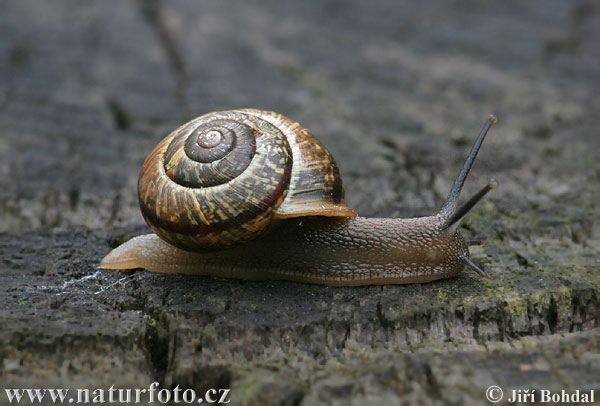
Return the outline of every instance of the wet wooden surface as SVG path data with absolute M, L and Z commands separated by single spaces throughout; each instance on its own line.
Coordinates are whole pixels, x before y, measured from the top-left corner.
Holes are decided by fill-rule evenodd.
M 4 1 L 0 3 L 0 351 L 0 380 L 4 387 L 105 387 L 146 387 L 155 380 L 163 387 L 231 387 L 234 404 L 482 404 L 487 386 L 495 384 L 506 389 L 597 390 L 600 308 L 600 166 L 599 161 L 600 7 L 584 1 L 485 3 L 476 2 L 293 2 L 99 1 L 79 2 Z M 212 110 L 252 107 L 278 111 L 301 122 L 318 136 L 335 156 L 343 174 L 348 204 L 363 216 L 403 217 L 432 214 L 439 208 L 472 141 L 490 112 L 501 118 L 484 146 L 463 193 L 473 193 L 493 175 L 501 184 L 463 223 L 465 238 L 486 241 L 486 246 L 472 248 L 472 257 L 495 276 L 484 281 L 468 270 L 455 279 L 423 285 L 347 288 L 332 288 L 281 282 L 249 282 L 99 270 L 99 261 L 110 249 L 131 236 L 149 232 L 138 211 L 135 187 L 141 162 L 154 145 L 172 129 L 191 118 Z

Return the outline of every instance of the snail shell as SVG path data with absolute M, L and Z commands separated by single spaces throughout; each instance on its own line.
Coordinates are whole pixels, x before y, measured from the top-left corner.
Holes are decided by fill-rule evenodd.
M 267 230 L 273 219 L 307 216 L 351 217 L 357 214 L 345 205 L 343 185 L 338 167 L 330 153 L 308 130 L 296 122 L 280 114 L 252 109 L 245 109 L 210 113 L 199 117 L 178 128 L 157 145 L 145 161 L 141 170 L 138 186 L 138 196 L 143 217 L 157 235 L 174 246 L 188 250 L 219 249 L 242 243 L 255 238 Z

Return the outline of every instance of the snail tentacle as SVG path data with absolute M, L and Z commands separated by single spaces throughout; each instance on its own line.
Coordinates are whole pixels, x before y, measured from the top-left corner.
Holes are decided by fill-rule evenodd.
M 462 259 L 463 263 L 483 278 L 485 278 L 489 276 L 489 275 L 486 271 L 482 269 L 476 264 L 468 257 L 463 257 Z
M 456 211 L 460 194 L 472 166 L 476 158 L 482 144 L 491 126 L 497 122 L 497 118 L 494 114 L 490 116 L 484 125 L 480 133 L 472 147 L 461 169 L 455 180 L 446 200 L 438 215 L 444 218 L 450 218 Z
M 474 206 L 488 193 L 499 186 L 498 182 L 493 178 L 489 180 L 488 184 L 481 189 L 451 215 L 444 220 L 442 227 L 443 229 L 447 229 L 457 225 Z

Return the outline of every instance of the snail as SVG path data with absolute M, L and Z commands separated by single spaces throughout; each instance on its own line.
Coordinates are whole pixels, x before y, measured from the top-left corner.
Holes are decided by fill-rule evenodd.
M 343 185 L 337 165 L 329 152 L 306 128 L 281 114 L 253 109 L 242 109 L 205 114 L 176 129 L 154 148 L 143 164 L 138 183 L 138 195 L 142 216 L 155 233 L 135 237 L 111 251 L 100 263 L 103 269 L 125 269 L 142 268 L 154 272 L 192 274 L 255 280 L 285 280 L 335 286 L 422 283 L 458 275 L 466 265 L 485 278 L 486 273 L 469 258 L 468 245 L 458 230 L 459 223 L 471 208 L 498 183 L 494 179 L 459 208 L 457 203 L 460 192 L 487 132 L 497 120 L 493 115 L 487 120 L 454 183 L 446 201 L 437 215 L 405 219 L 360 217 L 345 204 Z

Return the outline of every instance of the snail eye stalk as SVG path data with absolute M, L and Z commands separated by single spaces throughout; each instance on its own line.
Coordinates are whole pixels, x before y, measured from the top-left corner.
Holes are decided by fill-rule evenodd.
M 449 217 L 444 221 L 442 228 L 443 230 L 448 228 L 460 221 L 488 192 L 492 190 L 497 188 L 499 184 L 494 178 L 489 180 L 488 184 L 473 196 Z
M 497 117 L 493 115 L 490 115 L 469 153 L 462 168 L 457 177 L 450 191 L 447 199 L 444 205 L 440 211 L 439 216 L 446 219 L 455 218 L 455 214 L 457 213 L 458 199 L 467 177 L 482 144 L 491 126 L 497 122 Z M 484 193 L 479 199 L 488 192 L 487 188 L 493 189 L 496 186 L 491 186 L 489 184 L 479 193 Z M 472 208 L 473 206 L 479 200 L 474 197 L 462 208 L 467 207 L 469 202 L 474 201 L 468 209 Z M 448 220 L 443 223 L 447 224 Z

